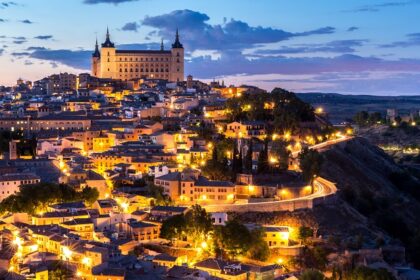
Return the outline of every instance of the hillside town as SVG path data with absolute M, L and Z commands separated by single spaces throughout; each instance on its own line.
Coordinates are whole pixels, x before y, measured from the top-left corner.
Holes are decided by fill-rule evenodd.
M 19 79 L 14 87 L 0 87 L 0 187 L 0 279 L 86 279 L 99 280 L 154 279 L 317 279 L 301 277 L 321 272 L 330 279 L 340 279 L 346 273 L 373 275 L 385 278 L 350 278 L 355 279 L 419 279 L 410 276 L 418 273 L 407 259 L 404 246 L 389 239 L 375 243 L 351 235 L 352 246 L 339 246 L 335 235 L 322 233 L 318 225 L 301 218 L 268 218 L 275 213 L 305 213 L 316 208 L 327 208 L 337 203 L 338 190 L 334 179 L 322 176 L 323 152 L 355 140 L 357 126 L 348 125 L 332 126 L 323 107 L 315 108 L 299 99 L 294 93 L 278 88 L 269 92 L 254 86 L 225 85 L 223 81 L 202 82 L 189 74 L 184 81 L 183 48 L 177 31 L 171 51 L 116 51 L 108 31 L 101 49 L 97 45 L 92 57 L 92 73 L 73 74 L 65 73 L 55 74 L 33 82 Z

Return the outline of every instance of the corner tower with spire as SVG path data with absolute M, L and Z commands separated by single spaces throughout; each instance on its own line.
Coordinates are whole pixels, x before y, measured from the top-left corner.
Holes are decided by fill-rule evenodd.
M 96 40 L 95 49 L 92 55 L 92 75 L 99 78 L 107 78 L 124 80 L 126 81 L 146 78 L 151 79 L 161 79 L 173 82 L 184 81 L 184 49 L 181 43 L 178 29 L 176 30 L 175 39 L 170 50 L 165 50 L 162 38 L 159 50 L 125 50 L 117 49 L 111 40 L 111 36 L 108 28 L 107 28 L 105 40 L 99 49 L 98 40 Z

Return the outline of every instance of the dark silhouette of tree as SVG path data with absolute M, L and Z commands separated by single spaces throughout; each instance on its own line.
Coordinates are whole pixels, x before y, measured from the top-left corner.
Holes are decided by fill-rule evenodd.
M 317 151 L 306 147 L 299 154 L 300 168 L 302 171 L 302 175 L 305 182 L 312 183 L 314 176 L 320 175 L 319 174 L 323 160 L 323 158 L 321 154 Z

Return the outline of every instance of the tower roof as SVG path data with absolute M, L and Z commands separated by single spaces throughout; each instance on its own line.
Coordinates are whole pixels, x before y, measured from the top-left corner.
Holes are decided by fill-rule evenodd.
M 178 27 L 176 31 L 176 36 L 175 41 L 172 45 L 172 48 L 183 48 L 183 46 L 180 42 L 179 37 Z
M 98 45 L 98 41 L 96 38 L 95 50 L 93 54 L 91 55 L 94 57 L 95 57 L 99 58 L 100 56 L 100 54 Z
M 115 46 L 113 42 L 112 43 L 110 39 L 109 28 L 107 27 L 106 39 L 105 41 L 102 45 L 102 47 L 109 48 L 114 48 Z

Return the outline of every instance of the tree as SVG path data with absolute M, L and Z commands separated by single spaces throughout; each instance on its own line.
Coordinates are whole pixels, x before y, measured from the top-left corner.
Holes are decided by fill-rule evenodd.
M 252 137 L 249 141 L 249 143 L 246 155 L 245 156 L 244 164 L 245 170 L 248 173 L 252 173 L 252 163 L 253 145 L 253 141 Z
M 73 187 L 64 184 L 42 183 L 37 184 L 27 185 L 21 185 L 19 188 L 19 192 L 8 197 L 0 203 L 0 213 L 9 212 L 15 213 L 19 212 L 23 212 L 31 214 L 34 214 L 40 211 L 45 211 L 48 206 L 52 204 L 66 202 L 73 202 L 82 200 L 89 204 L 93 203 L 97 199 L 99 194 L 96 188 L 85 187 L 81 192 L 77 192 Z
M 99 196 L 99 190 L 98 192 L 97 188 L 91 187 L 86 187 L 82 189 L 81 195 L 82 199 L 89 205 L 91 205 L 97 200 Z
M 354 119 L 355 123 L 360 126 L 366 126 L 368 123 L 369 117 L 369 113 L 366 111 L 361 111 L 357 113 L 356 114 L 353 119 Z
M 218 247 L 225 251 L 230 257 L 234 258 L 239 255 L 243 255 L 250 249 L 251 245 L 253 239 L 247 227 L 235 220 L 227 222 L 225 226 L 220 227 L 216 233 L 216 237 L 218 245 Z
M 186 213 L 185 216 L 186 225 L 185 230 L 188 236 L 194 243 L 194 247 L 197 247 L 197 245 L 206 240 L 208 234 L 212 229 L 212 223 L 210 215 L 206 211 L 205 209 L 197 204 L 192 206 L 191 210 Z
M 54 268 L 48 271 L 48 279 L 55 280 L 61 280 L 72 279 L 73 277 L 73 272 L 67 267 L 62 263 L 58 261 L 52 264 L 53 267 Z
M 290 152 L 287 148 L 287 143 L 281 140 L 277 140 L 272 142 L 272 146 L 271 151 L 272 155 L 277 158 L 279 163 L 278 164 L 278 169 L 283 171 L 288 169 Z
M 266 261 L 270 255 L 270 251 L 266 241 L 264 239 L 265 231 L 262 229 L 256 229 L 252 231 L 251 230 L 252 242 L 251 240 L 251 245 L 247 253 L 247 256 L 252 259 L 260 261 Z
M 322 280 L 326 279 L 324 275 L 319 271 L 314 269 L 308 269 L 303 272 L 299 278 L 299 280 Z
M 198 205 L 194 205 L 186 214 L 177 215 L 169 218 L 163 222 L 161 228 L 160 237 L 171 240 L 175 238 L 182 239 L 187 238 L 193 241 L 195 248 L 200 244 L 207 239 L 208 235 L 213 229 L 213 227 L 210 215 L 205 211 L 205 209 Z
M 257 166 L 258 173 L 266 173 L 269 171 L 268 154 L 268 143 L 266 140 L 264 147 L 262 151 L 260 151 L 258 159 L 258 168 Z
M 302 171 L 302 175 L 305 182 L 312 183 L 314 176 L 316 176 L 319 174 L 323 160 L 323 159 L 322 155 L 317 151 L 306 147 L 299 153 L 300 168 Z
M 298 234 L 298 238 L 301 240 L 305 243 L 306 239 L 312 237 L 313 235 L 313 230 L 309 227 L 304 226 L 300 226 L 299 229 Z
M 166 239 L 171 240 L 176 238 L 179 239 L 183 239 L 185 235 L 186 221 L 185 217 L 181 214 L 182 215 L 176 215 L 169 218 L 164 221 L 163 222 L 160 231 L 160 237 Z

